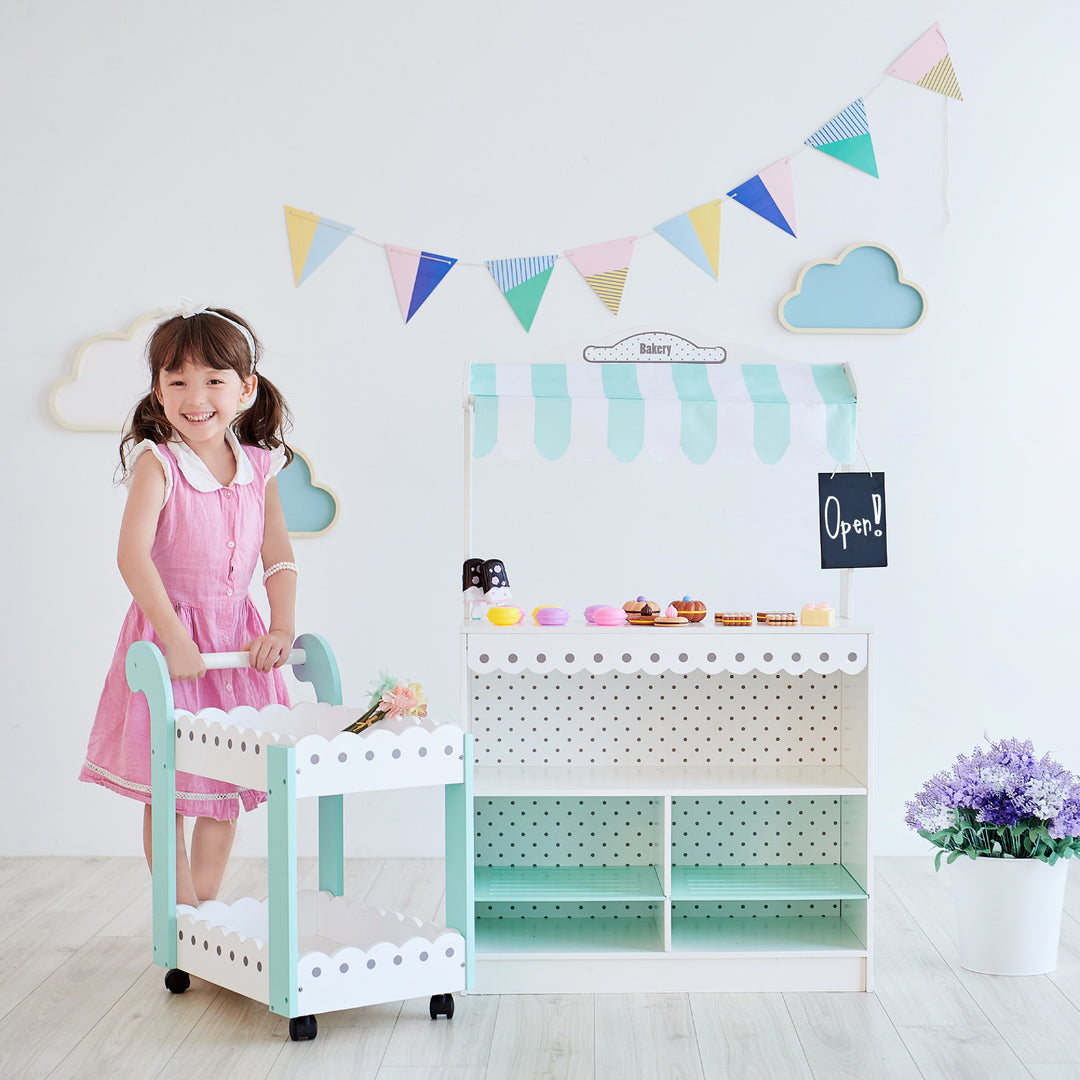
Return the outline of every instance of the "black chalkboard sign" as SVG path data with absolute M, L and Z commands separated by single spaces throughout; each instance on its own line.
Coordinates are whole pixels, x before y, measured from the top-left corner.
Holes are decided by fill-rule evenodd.
M 819 474 L 819 516 L 821 568 L 887 567 L 887 546 L 884 474 L 879 472 L 869 473 L 849 473 Z

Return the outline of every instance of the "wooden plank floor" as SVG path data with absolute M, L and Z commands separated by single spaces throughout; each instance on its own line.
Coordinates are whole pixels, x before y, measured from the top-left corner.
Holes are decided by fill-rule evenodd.
M 177 997 L 164 990 L 161 971 L 150 963 L 150 885 L 145 865 L 137 858 L 2 858 L 0 870 L 0 1078 L 189 1078 L 193 1076 L 398 1080 L 656 1080 L 742 1078 L 842 1080 L 1030 1078 L 1056 1080 L 1080 1077 L 1080 874 L 1071 870 L 1059 968 L 1051 975 L 1010 979 L 972 974 L 958 965 L 953 906 L 944 875 L 934 875 L 930 859 L 879 859 L 875 882 L 878 926 L 874 994 L 666 994 L 459 996 L 454 1020 L 430 1021 L 426 998 L 321 1015 L 317 1040 L 292 1044 L 284 1021 L 256 1003 L 194 978 L 189 992 Z M 348 863 L 347 896 L 427 918 L 441 918 L 441 863 L 436 860 L 355 860 Z M 265 895 L 264 865 L 258 860 L 236 859 L 223 889 L 223 896 Z M 311 887 L 315 868 L 305 861 L 300 874 Z

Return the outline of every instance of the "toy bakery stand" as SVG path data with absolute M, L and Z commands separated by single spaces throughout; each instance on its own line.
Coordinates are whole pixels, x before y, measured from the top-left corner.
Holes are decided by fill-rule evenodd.
M 509 626 L 467 620 L 463 632 L 465 703 L 475 741 L 475 903 L 473 915 L 477 992 L 867 990 L 871 985 L 870 812 L 870 632 L 841 617 L 835 627 L 719 626 L 709 622 L 681 627 Z M 847 371 L 839 365 L 714 365 L 473 365 L 468 399 L 472 454 L 480 456 L 505 439 L 534 444 L 546 458 L 571 450 L 578 433 L 628 456 L 674 433 L 674 450 L 702 462 L 726 432 L 740 433 L 761 455 L 783 453 L 796 432 L 843 462 L 854 460 L 855 392 Z
M 132 690 L 146 694 L 151 713 L 154 960 L 168 970 L 166 985 L 174 994 L 187 990 L 191 973 L 268 1005 L 271 1011 L 290 1018 L 289 1031 L 294 1040 L 315 1038 L 318 1013 L 431 994 L 430 1016 L 453 1016 L 453 991 L 465 990 L 470 978 L 464 933 L 471 886 L 464 871 L 472 837 L 466 813 L 471 772 L 471 738 L 455 725 L 413 720 L 383 721 L 359 734 L 342 731 L 365 710 L 342 707 L 337 663 L 323 638 L 310 634 L 299 637 L 289 660 L 298 679 L 313 683 L 319 702 L 263 708 L 207 709 L 195 715 L 174 709 L 168 670 L 160 651 L 148 642 L 133 643 L 127 655 L 127 677 Z M 344 900 L 343 794 L 432 785 L 445 785 L 447 845 L 447 928 Z M 207 776 L 268 793 L 268 900 L 207 901 L 197 908 L 176 904 L 175 770 Z M 319 891 L 298 892 L 296 806 L 298 798 L 319 798 Z M 246 653 L 204 656 L 208 667 L 245 667 Z

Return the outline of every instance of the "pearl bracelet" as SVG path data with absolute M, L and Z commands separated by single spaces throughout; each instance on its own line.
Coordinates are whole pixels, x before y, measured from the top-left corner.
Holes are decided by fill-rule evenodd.
M 285 570 L 292 571 L 298 578 L 299 572 L 297 565 L 292 562 L 284 561 L 275 564 L 265 570 L 262 576 L 262 582 L 264 586 L 269 578 L 280 571 Z

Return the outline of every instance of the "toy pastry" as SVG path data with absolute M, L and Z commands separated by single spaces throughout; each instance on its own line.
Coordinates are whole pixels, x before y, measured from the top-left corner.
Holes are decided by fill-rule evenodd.
M 622 608 L 611 606 L 601 606 L 596 609 L 593 614 L 593 622 L 598 626 L 618 626 L 623 624 L 626 620 L 626 613 Z
M 520 608 L 512 605 L 498 605 L 490 607 L 487 613 L 488 620 L 495 625 L 502 626 L 516 625 L 523 617 L 523 613 Z
M 660 612 L 660 606 L 654 602 L 647 601 L 644 596 L 640 596 L 635 600 L 631 600 L 624 603 L 623 607 L 627 620 L 633 625 L 652 625 L 656 617 Z
M 554 605 L 542 605 L 533 610 L 534 621 L 540 626 L 566 626 L 569 616 L 567 609 Z
M 594 614 L 598 608 L 606 605 L 595 604 L 587 606 L 584 610 L 583 614 L 587 623 L 594 623 Z
M 685 625 L 689 623 L 689 619 L 679 613 L 673 605 L 669 605 L 662 615 L 657 615 L 654 621 L 654 625 L 659 626 L 666 626 Z
M 797 625 L 799 620 L 797 615 L 793 612 L 783 612 L 771 611 L 757 613 L 757 622 L 769 625 Z
M 684 616 L 692 623 L 701 622 L 706 616 L 707 612 L 706 605 L 701 600 L 692 600 L 689 596 L 685 596 L 680 600 L 671 601 L 671 604 L 679 614 Z
M 726 626 L 751 626 L 753 619 L 751 613 L 747 612 L 717 612 L 714 617 L 716 623 Z
M 806 604 L 802 609 L 801 620 L 803 626 L 835 626 L 835 611 L 831 605 L 824 603 Z

